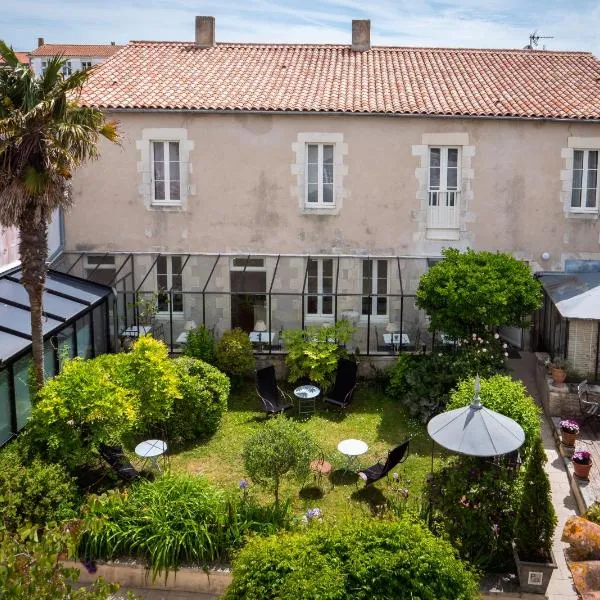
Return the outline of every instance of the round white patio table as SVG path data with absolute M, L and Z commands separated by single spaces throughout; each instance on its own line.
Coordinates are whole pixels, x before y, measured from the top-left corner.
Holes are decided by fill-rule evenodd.
M 149 459 L 159 472 L 160 468 L 158 461 L 158 457 L 164 454 L 167 450 L 167 443 L 161 440 L 153 439 L 143 441 L 136 446 L 134 450 L 135 454 L 146 461 Z
M 355 439 L 347 439 L 340 442 L 337 447 L 338 451 L 347 457 L 346 470 L 351 471 L 358 469 L 358 457 L 367 452 L 368 450 L 368 445 L 363 441 Z

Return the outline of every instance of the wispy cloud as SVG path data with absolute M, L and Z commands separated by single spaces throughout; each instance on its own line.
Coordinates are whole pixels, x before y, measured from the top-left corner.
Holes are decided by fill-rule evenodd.
M 583 0 L 576 3 L 559 0 L 413 0 L 380 0 L 370 3 L 360 0 L 326 0 L 310 3 L 300 0 L 162 0 L 102 0 L 100 7 L 76 0 L 20 0 L 3 7 L 0 16 L 0 32 L 16 49 L 32 49 L 38 36 L 54 42 L 105 43 L 112 40 L 123 44 L 131 39 L 155 39 L 192 40 L 194 33 L 194 14 L 211 14 L 217 18 L 217 39 L 225 41 L 349 43 L 350 38 L 350 22 L 352 18 L 371 18 L 372 36 L 374 44 L 470 47 L 523 47 L 534 30 L 555 37 L 542 43 L 549 49 L 574 49 L 591 50 L 600 56 L 600 6 L 596 0 Z

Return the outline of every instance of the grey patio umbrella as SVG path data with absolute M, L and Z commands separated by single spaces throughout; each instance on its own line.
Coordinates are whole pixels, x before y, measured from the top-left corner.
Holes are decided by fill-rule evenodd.
M 525 435 L 521 426 L 512 419 L 494 411 L 488 409 L 483 406 L 479 397 L 480 383 L 476 376 L 474 398 L 469 406 L 442 413 L 431 419 L 427 426 L 428 433 L 435 442 L 448 450 L 471 456 L 488 457 L 506 454 L 517 449 L 524 443 Z

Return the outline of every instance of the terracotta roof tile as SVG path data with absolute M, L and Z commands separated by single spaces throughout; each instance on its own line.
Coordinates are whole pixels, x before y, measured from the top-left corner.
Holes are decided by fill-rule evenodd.
M 83 44 L 45 44 L 30 52 L 31 56 L 53 56 L 61 54 L 67 57 L 109 57 L 125 46 L 108 44 L 103 45 Z
M 81 96 L 85 103 L 104 108 L 334 112 L 495 117 L 514 117 L 588 119 L 600 119 L 600 63 L 591 53 L 517 50 L 375 47 L 365 52 L 353 52 L 349 46 L 220 43 L 211 48 L 198 48 L 191 42 L 131 42 L 107 61 L 93 70 Z
M 15 51 L 16 56 L 20 63 L 24 65 L 29 65 L 30 63 L 29 54 L 30 53 L 26 52 Z M 2 57 L 0 57 L 0 63 L 4 63 L 4 61 Z

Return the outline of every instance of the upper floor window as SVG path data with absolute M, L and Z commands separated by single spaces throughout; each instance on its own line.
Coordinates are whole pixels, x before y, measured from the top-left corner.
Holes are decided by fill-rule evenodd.
M 306 302 L 306 315 L 320 315 L 329 316 L 333 315 L 333 259 L 309 259 L 307 266 L 307 276 L 306 287 L 307 291 Z
M 459 161 L 459 152 L 458 148 L 446 147 L 429 147 L 429 206 L 445 206 L 454 207 L 457 203 L 457 196 L 459 189 L 458 183 Z
M 157 284 L 158 297 L 157 304 L 157 308 L 158 312 L 169 312 L 169 301 L 172 297 L 172 313 L 183 313 L 183 277 L 182 273 L 183 261 L 183 257 L 175 255 L 173 256 L 159 256 L 156 264 Z
M 334 195 L 334 144 L 318 143 L 308 143 L 306 146 L 306 196 L 305 201 L 307 207 L 334 207 L 335 202 Z
M 388 259 L 366 259 L 362 261 L 362 292 L 364 295 L 362 299 L 362 315 L 381 316 L 386 316 L 388 313 Z
M 63 66 L 62 69 L 62 73 L 64 77 L 69 77 L 72 73 L 72 65 L 71 61 L 67 61 Z
M 90 60 L 82 60 L 81 63 L 81 69 L 83 70 L 88 69 L 92 67 L 92 61 Z
M 597 212 L 598 208 L 598 184 L 597 180 L 598 172 L 598 150 L 574 150 L 573 157 L 573 174 L 570 207 L 573 212 Z
M 152 199 L 152 204 L 165 205 L 181 204 L 180 145 L 178 141 L 154 141 L 151 143 L 152 157 L 152 190 L 153 194 Z
M 48 61 L 44 61 L 46 60 L 42 61 L 41 62 L 41 75 L 44 75 L 48 65 Z

